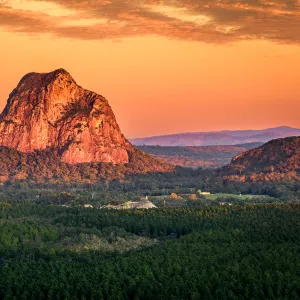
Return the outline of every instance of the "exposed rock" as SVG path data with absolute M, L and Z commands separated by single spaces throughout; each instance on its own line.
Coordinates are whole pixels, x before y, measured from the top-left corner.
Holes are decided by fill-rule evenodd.
M 52 148 L 56 149 L 64 162 L 72 163 L 95 162 L 110 162 L 114 164 L 124 164 L 129 162 L 129 153 L 135 150 L 122 134 L 110 106 L 105 98 L 95 93 L 78 86 L 70 74 L 62 69 L 46 74 L 30 73 L 23 77 L 18 85 L 10 95 L 5 108 L 0 117 L 0 146 L 6 146 L 24 152 Z

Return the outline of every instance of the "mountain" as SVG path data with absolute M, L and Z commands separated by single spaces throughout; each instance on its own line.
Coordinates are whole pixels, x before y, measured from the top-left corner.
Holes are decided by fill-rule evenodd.
M 178 165 L 183 167 L 196 168 L 200 167 L 207 168 L 218 168 L 223 166 L 229 164 L 232 158 L 237 155 L 248 150 L 262 145 L 261 143 L 251 143 L 247 144 L 234 145 L 216 146 L 184 146 L 186 147 L 178 146 L 137 146 L 137 148 L 144 152 L 148 153 L 157 158 L 161 160 L 174 165 Z
M 123 178 L 125 174 L 135 174 L 173 171 L 174 167 L 134 148 L 121 132 L 109 103 L 105 98 L 90 91 L 84 89 L 77 84 L 68 72 L 62 69 L 43 74 L 35 73 L 30 73 L 23 77 L 18 85 L 10 95 L 5 108 L 0 117 L 0 183 L 14 182 L 20 180 L 35 183 L 57 183 L 80 182 L 95 183 L 103 180 L 118 179 Z
M 5 108 L 0 117 L 0 146 L 6 146 L 26 153 L 38 150 L 53 148 L 60 154 L 61 160 L 68 163 L 98 162 L 111 162 L 115 164 L 124 164 L 129 162 L 129 152 L 134 152 L 134 149 L 121 132 L 109 103 L 105 98 L 93 92 L 84 89 L 78 85 L 68 72 L 62 69 L 43 74 L 35 73 L 30 73 L 23 77 L 18 85 L 10 95 Z
M 246 130 L 230 131 L 226 130 L 222 131 L 210 132 L 181 133 L 177 134 L 133 139 L 130 140 L 133 144 L 138 146 L 147 145 L 170 146 L 199 146 L 222 145 L 232 145 L 250 143 L 264 143 L 272 139 L 281 138 L 291 136 L 300 136 L 300 129 L 293 128 L 286 126 L 272 128 L 260 130 Z
M 258 181 L 269 181 L 292 180 L 300 180 L 300 137 L 286 137 L 288 138 L 275 139 L 257 148 L 245 152 L 234 157 L 229 165 L 224 167 L 217 172 L 220 175 L 226 180 L 249 181 L 253 182 Z

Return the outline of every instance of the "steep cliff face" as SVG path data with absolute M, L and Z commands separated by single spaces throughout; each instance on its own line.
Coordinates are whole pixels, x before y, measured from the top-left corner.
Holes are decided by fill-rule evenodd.
M 70 163 L 97 162 L 111 162 L 115 164 L 124 164 L 129 162 L 129 152 L 135 151 L 122 134 L 110 106 L 104 97 L 78 86 L 70 74 L 61 68 L 53 72 L 44 74 L 30 73 L 23 77 L 17 87 L 10 95 L 5 108 L 0 117 L 0 146 L 6 146 L 24 152 L 31 152 L 37 149 L 53 148 L 57 149 L 63 161 Z

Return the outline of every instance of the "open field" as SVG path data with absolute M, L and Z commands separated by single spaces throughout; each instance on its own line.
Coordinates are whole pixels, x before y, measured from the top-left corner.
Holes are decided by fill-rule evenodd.
M 177 194 L 178 198 L 173 198 L 168 195 L 152 196 L 148 198 L 155 206 L 160 207 L 173 208 L 186 207 L 207 206 L 224 205 L 225 203 L 230 204 L 262 204 L 279 203 L 283 202 L 279 199 L 265 195 L 251 195 L 249 194 L 241 195 L 226 193 L 218 193 L 214 194 L 207 195 L 185 194 Z M 192 195 L 197 196 L 192 199 Z
M 275 198 L 265 195 L 253 195 L 249 194 L 241 195 L 225 193 L 217 193 L 215 194 L 205 195 L 205 198 L 211 200 L 226 199 L 232 199 L 232 198 L 245 201 L 250 200 L 260 199 L 269 200 L 275 200 Z

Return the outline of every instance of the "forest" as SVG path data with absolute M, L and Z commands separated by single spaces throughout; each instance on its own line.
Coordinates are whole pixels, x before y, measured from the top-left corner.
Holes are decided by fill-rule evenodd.
M 81 300 L 122 299 L 300 299 L 300 182 L 295 180 L 267 181 L 235 181 L 223 176 L 224 169 L 215 170 L 196 168 L 171 167 L 166 164 L 157 165 L 157 172 L 149 172 L 158 162 L 150 156 L 137 151 L 131 159 L 131 163 L 126 166 L 96 163 L 72 165 L 60 162 L 54 154 L 43 152 L 28 155 L 6 148 L 0 148 L 2 158 L 0 197 L 0 299 L 10 300 L 17 299 L 77 299 Z M 111 209 L 107 207 L 148 198 L 156 207 L 151 209 Z
M 300 299 L 300 235 L 300 205 L 296 203 L 263 205 L 234 205 L 230 207 L 208 206 L 189 208 L 139 210 L 125 210 L 121 211 L 101 209 L 66 208 L 61 206 L 40 204 L 22 204 L 1 202 L 0 210 L 0 299 L 11 299 Z

